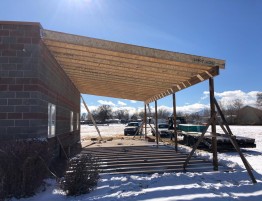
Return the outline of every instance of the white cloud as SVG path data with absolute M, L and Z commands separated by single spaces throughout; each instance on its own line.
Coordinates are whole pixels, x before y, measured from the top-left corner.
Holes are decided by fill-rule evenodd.
M 254 91 L 248 92 L 246 93 L 240 90 L 236 90 L 234 91 L 230 91 L 220 92 L 222 93 L 215 92 L 215 95 L 221 103 L 225 106 L 226 106 L 232 103 L 232 101 L 237 100 L 235 99 L 240 99 L 243 103 L 245 105 L 256 106 L 256 101 L 257 97 L 256 96 L 259 91 Z
M 103 105 L 117 106 L 111 101 L 99 100 L 98 100 L 97 102 Z
M 209 105 L 197 103 L 194 104 L 182 106 L 179 106 L 176 108 L 177 112 L 188 113 L 195 113 L 207 108 L 209 108 Z
M 201 100 L 207 99 L 209 96 L 209 91 L 204 91 L 203 93 L 203 97 L 202 95 Z
M 81 103 L 81 113 L 87 113 L 87 111 L 83 103 Z M 92 111 L 97 109 L 99 107 L 97 106 L 88 106 L 89 109 L 92 113 Z
M 158 110 L 162 109 L 160 110 L 165 110 L 169 112 L 169 113 L 173 113 L 173 107 L 169 107 L 164 105 L 162 105 L 158 107 Z
M 177 106 L 176 110 L 178 111 L 176 112 L 189 113 L 187 114 L 192 113 L 198 112 L 204 109 L 209 108 L 209 104 L 205 105 L 205 104 L 196 103 L 194 104 L 181 106 Z M 160 105 L 162 106 L 158 106 L 158 110 L 161 109 L 168 111 L 171 114 L 173 114 L 173 107 L 169 107 L 164 105 Z M 153 114 L 155 111 L 155 107 L 151 106 L 150 109 Z
M 215 92 L 215 95 L 218 101 L 220 101 L 223 105 L 225 107 L 231 103 L 236 99 L 241 99 L 244 105 L 256 106 L 256 101 L 257 97 L 256 96 L 259 91 L 254 91 L 248 92 L 246 93 L 240 90 L 237 90 L 233 91 Z M 144 111 L 144 107 L 134 107 L 128 106 L 125 102 L 119 101 L 115 104 L 111 101 L 99 100 L 98 102 L 101 104 L 109 105 L 111 106 L 113 111 L 122 110 L 128 110 L 129 114 L 132 115 L 135 113 L 139 113 L 140 111 Z M 177 106 L 177 112 L 188 113 L 194 113 L 210 107 L 209 104 L 209 100 L 207 104 L 196 103 L 194 104 L 185 103 L 183 106 Z M 173 107 L 169 107 L 164 105 L 160 105 L 157 109 L 164 109 L 171 113 L 172 115 L 173 111 Z M 209 91 L 203 91 L 203 96 L 199 99 L 203 100 L 209 98 Z M 89 106 L 88 104 L 89 109 L 92 111 L 98 108 L 100 106 Z M 86 110 L 82 102 L 81 104 L 81 113 L 86 112 Z M 155 108 L 154 106 L 150 106 L 151 112 L 155 112 Z M 130 100 L 131 103 L 136 103 L 137 101 Z
M 118 105 L 124 106 L 128 105 L 127 104 L 121 101 L 118 101 Z

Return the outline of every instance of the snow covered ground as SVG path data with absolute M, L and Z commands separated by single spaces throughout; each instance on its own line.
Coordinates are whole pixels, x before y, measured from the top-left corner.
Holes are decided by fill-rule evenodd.
M 257 148 L 243 150 L 244 154 L 251 165 L 254 169 L 254 174 L 258 182 L 256 185 L 252 183 L 237 153 L 233 152 L 219 154 L 219 160 L 220 164 L 228 165 L 236 171 L 230 172 L 225 172 L 221 171 L 208 173 L 169 173 L 146 175 L 103 175 L 100 180 L 95 190 L 89 194 L 76 197 L 67 197 L 57 186 L 56 182 L 50 179 L 46 181 L 46 190 L 37 194 L 36 196 L 26 199 L 19 199 L 26 201 L 38 200 L 39 201 L 53 200 L 60 201 L 91 201 L 95 200 L 108 201 L 136 200 L 153 201 L 174 201 L 183 200 L 204 201 L 209 199 L 213 201 L 232 200 L 258 201 L 262 200 L 262 126 L 231 126 L 232 131 L 236 135 L 251 137 L 256 139 Z M 103 136 L 110 136 L 123 134 L 124 125 L 98 126 Z M 98 136 L 93 126 L 82 125 L 81 130 L 83 134 L 82 137 Z M 199 151 L 196 153 L 202 157 L 212 159 L 211 154 L 204 151 Z M 191 151 L 188 147 L 180 146 L 180 150 Z

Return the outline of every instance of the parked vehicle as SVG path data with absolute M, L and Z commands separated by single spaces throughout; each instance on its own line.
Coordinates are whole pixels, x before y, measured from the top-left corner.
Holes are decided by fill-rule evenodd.
M 176 126 L 177 128 L 179 124 L 187 124 L 186 119 L 186 118 L 181 116 L 177 116 L 176 119 Z M 168 117 L 169 130 L 170 129 L 174 129 L 174 120 L 173 116 L 172 116 Z
M 139 128 L 141 124 L 141 122 L 129 122 L 125 128 L 124 130 L 124 134 L 125 136 L 128 135 L 135 135 L 138 131 Z
M 160 135 L 160 137 L 170 137 L 171 131 L 169 129 L 169 124 L 165 123 L 159 123 L 158 126 L 158 132 Z M 155 135 L 155 130 L 152 129 L 151 132 L 154 137 Z

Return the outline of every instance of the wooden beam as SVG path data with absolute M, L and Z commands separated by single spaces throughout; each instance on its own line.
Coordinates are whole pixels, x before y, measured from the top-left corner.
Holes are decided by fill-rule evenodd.
M 134 87 L 139 86 L 135 89 L 137 99 L 147 102 L 154 101 L 205 80 L 218 74 L 220 68 L 224 68 L 225 61 L 216 59 L 192 55 L 178 53 L 118 43 L 85 37 L 43 30 L 43 39 L 44 43 L 60 65 L 79 90 L 82 92 L 103 96 L 115 97 L 128 99 L 135 94 Z M 92 87 L 87 86 L 87 80 L 101 82 Z M 114 85 L 117 81 L 122 88 Z M 112 90 L 104 85 L 112 85 Z M 158 79 L 161 77 L 165 79 Z
M 175 150 L 177 153 L 178 149 L 178 138 L 177 134 L 176 121 L 177 117 L 176 112 L 176 95 L 177 94 L 173 93 L 173 120 L 174 118 L 173 123 L 174 130 L 175 146 Z
M 145 140 L 147 137 L 147 113 L 146 104 L 144 104 L 144 118 L 145 130 L 144 128 L 145 132 Z
M 110 61 L 116 61 L 133 65 L 140 65 L 143 67 L 149 67 L 159 69 L 159 68 L 165 70 L 171 69 L 176 70 L 188 70 L 192 71 L 197 70 L 203 70 L 208 69 L 213 66 L 204 66 L 200 64 L 188 63 L 173 61 L 156 59 L 148 57 L 143 57 L 136 55 L 135 57 L 132 55 L 117 52 L 109 51 L 101 49 L 93 48 L 85 46 L 81 46 L 63 43 L 55 41 L 51 41 L 45 40 L 45 43 L 54 54 L 59 53 L 61 53 L 69 55 L 74 55 L 99 59 L 102 59 Z
M 91 80 L 106 81 L 118 82 L 120 83 L 133 84 L 142 85 L 143 84 L 147 86 L 147 87 L 156 86 L 167 88 L 171 87 L 169 86 L 175 83 L 175 81 L 171 82 L 163 81 L 164 82 L 159 81 L 158 83 L 156 79 L 148 79 L 146 78 L 142 79 L 141 77 L 137 76 L 132 76 L 134 77 L 123 75 L 124 76 L 113 74 L 101 73 L 89 71 L 75 72 L 77 71 L 66 71 L 68 76 L 76 78 L 78 80 L 82 79 L 84 80 L 93 79 Z
M 167 60 L 171 61 L 189 63 L 193 64 L 197 64 L 205 66 L 218 66 L 223 69 L 226 61 L 211 58 L 203 57 L 198 56 L 167 51 L 150 48 L 120 43 L 103 40 L 86 37 L 57 32 L 46 30 L 42 30 L 43 39 L 45 42 L 48 41 L 62 42 L 63 43 L 68 44 L 68 46 L 74 46 L 72 45 L 83 47 L 81 46 L 94 48 L 107 51 L 115 52 L 118 54 L 122 54 L 144 59 L 149 58 L 153 60 Z
M 215 120 L 215 116 L 217 114 L 212 115 L 214 116 L 210 116 L 212 117 L 209 119 L 205 129 L 204 129 L 202 133 L 198 139 L 198 140 L 194 145 L 190 153 L 186 159 L 183 165 L 184 170 L 187 166 L 191 158 L 196 150 L 200 143 L 203 139 L 205 134 L 207 131 L 209 127 Z
M 228 136 L 232 144 L 239 154 L 244 165 L 253 183 L 257 183 L 257 182 L 252 172 L 252 168 L 243 154 L 237 143 L 235 137 L 234 139 L 233 134 L 228 124 L 220 107 L 215 98 L 214 99 L 214 103 L 220 115 L 223 122 L 226 127 L 227 130 L 223 129 L 224 133 Z
M 181 75 L 174 73 L 171 77 L 170 74 L 159 72 L 160 73 L 153 72 L 149 69 L 146 71 L 139 70 L 133 69 L 127 69 L 111 66 L 109 67 L 111 68 L 104 68 L 100 65 L 95 64 L 97 65 L 90 64 L 92 65 L 84 64 L 80 64 L 76 63 L 66 62 L 59 60 L 59 63 L 65 71 L 70 72 L 88 72 L 105 73 L 117 75 L 127 75 L 130 77 L 136 77 L 150 79 L 154 78 L 155 80 L 159 80 L 159 76 L 165 77 L 166 79 L 160 82 L 177 83 L 182 82 L 184 81 L 194 74 L 190 73 L 184 73 L 184 76 L 179 76 Z
M 218 169 L 218 165 L 217 148 L 217 142 L 216 125 L 216 115 L 214 99 L 215 98 L 214 93 L 214 82 L 213 78 L 209 78 L 209 82 L 210 100 L 210 115 L 211 117 L 214 116 L 214 120 L 211 125 L 212 143 L 213 162 L 213 167 L 216 172 Z
M 172 77 L 172 73 L 176 72 L 178 74 L 181 76 L 186 75 L 190 73 L 196 74 L 202 71 L 208 70 L 212 67 L 207 67 L 207 66 L 200 68 L 189 68 L 190 65 L 185 65 L 180 64 L 176 65 L 162 65 L 155 63 L 150 63 L 146 65 L 136 62 L 126 62 L 125 60 L 121 61 L 117 56 L 114 60 L 106 59 L 104 55 L 101 55 L 100 58 L 93 57 L 90 55 L 81 56 L 79 55 L 75 55 L 75 53 L 69 54 L 59 52 L 51 49 L 52 53 L 59 61 L 74 64 L 80 64 L 88 66 L 93 65 L 91 66 L 95 66 L 98 64 L 96 63 L 104 65 L 106 68 L 111 69 L 116 69 L 114 68 L 123 69 L 127 69 L 131 70 L 144 72 L 149 70 L 150 68 L 150 73 L 163 74 Z M 64 52 L 67 49 L 63 49 Z M 100 54 L 95 54 L 98 55 Z
M 155 101 L 155 130 L 156 134 L 155 132 L 157 147 L 159 143 L 159 139 L 158 126 L 158 116 L 157 105 L 157 101 Z
M 174 93 L 183 89 L 186 87 L 189 87 L 198 83 L 202 82 L 203 81 L 199 79 L 197 75 L 196 75 L 185 81 L 177 85 L 172 87 L 172 89 Z M 205 71 L 199 74 L 201 77 L 202 78 L 205 80 L 209 79 L 211 75 L 213 77 L 218 75 L 219 73 L 219 68 L 217 67 L 215 67 L 207 71 Z M 146 103 L 150 103 L 151 102 L 159 99 L 158 95 L 159 94 L 155 95 L 145 101 Z M 168 89 L 165 91 L 169 93 L 170 89 Z M 161 93 L 163 93 L 162 91 Z
M 83 95 L 80 95 L 84 105 L 86 109 L 89 114 L 94 126 L 95 126 L 96 129 L 101 141 L 103 140 L 99 130 L 95 121 L 92 114 L 89 109 L 82 96 Z

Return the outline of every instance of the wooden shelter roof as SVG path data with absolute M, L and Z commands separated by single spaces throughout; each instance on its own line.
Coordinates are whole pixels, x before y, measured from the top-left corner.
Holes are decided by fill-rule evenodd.
M 142 101 L 148 103 L 166 96 L 215 76 L 219 74 L 219 69 L 225 68 L 225 61 L 222 60 L 185 54 L 143 47 L 120 43 L 69 34 L 42 29 L 42 39 L 55 58 L 78 89 L 80 93 Z

